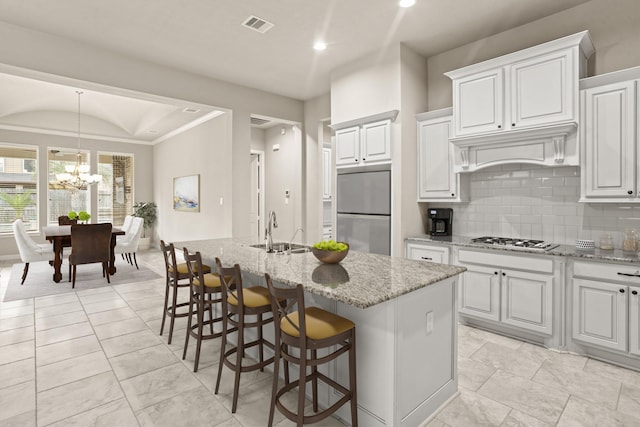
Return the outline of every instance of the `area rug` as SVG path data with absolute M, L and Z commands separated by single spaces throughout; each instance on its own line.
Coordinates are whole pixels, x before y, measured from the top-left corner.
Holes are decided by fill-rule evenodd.
M 20 285 L 24 264 L 19 262 L 12 266 L 7 288 L 2 301 L 9 301 L 51 295 L 115 285 L 152 280 L 163 277 L 150 269 L 139 264 L 139 270 L 125 262 L 117 258 L 116 263 L 117 273 L 110 277 L 111 285 L 107 283 L 106 278 L 102 277 L 102 267 L 100 263 L 81 265 L 77 267 L 75 290 L 71 288 L 72 284 L 68 280 L 68 264 L 64 263 L 61 270 L 63 277 L 59 283 L 53 282 L 53 267 L 46 262 L 34 262 L 29 264 L 29 271 L 24 285 Z

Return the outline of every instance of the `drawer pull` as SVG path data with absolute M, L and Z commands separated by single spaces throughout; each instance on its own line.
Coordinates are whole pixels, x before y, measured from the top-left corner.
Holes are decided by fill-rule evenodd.
M 640 271 L 636 271 L 635 273 L 623 273 L 619 272 L 616 274 L 623 276 L 636 277 L 640 277 Z
M 619 288 L 619 292 L 621 293 L 625 293 L 625 290 L 621 288 L 620 290 Z
M 421 259 L 426 260 L 431 260 L 434 258 L 430 257 L 426 257 L 422 256 Z

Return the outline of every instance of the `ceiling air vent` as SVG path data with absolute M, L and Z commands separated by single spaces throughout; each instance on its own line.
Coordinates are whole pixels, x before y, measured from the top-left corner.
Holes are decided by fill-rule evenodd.
M 260 126 L 266 124 L 270 122 L 270 120 L 255 117 L 251 117 L 250 120 L 251 125 L 258 126 Z
M 187 107 L 182 110 L 185 113 L 195 114 L 199 112 L 200 110 L 200 109 L 189 107 Z
M 275 25 L 261 18 L 252 15 L 241 24 L 246 27 L 261 33 L 265 33 Z

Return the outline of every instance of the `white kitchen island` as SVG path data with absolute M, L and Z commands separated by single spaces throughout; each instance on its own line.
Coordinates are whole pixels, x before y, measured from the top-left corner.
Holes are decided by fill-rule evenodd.
M 290 255 L 270 254 L 234 239 L 216 239 L 175 243 L 177 250 L 187 247 L 191 252 L 200 251 L 205 261 L 212 264 L 216 256 L 226 265 L 238 263 L 244 272 L 264 284 L 264 273 L 268 272 L 277 283 L 291 286 L 300 283 L 305 287 L 307 304 L 320 306 L 355 321 L 357 333 L 357 364 L 359 423 L 363 426 L 419 426 L 452 397 L 457 393 L 457 330 L 456 287 L 457 277 L 465 268 L 352 251 L 340 264 L 330 265 L 320 263 L 310 252 Z M 328 375 L 347 385 L 346 359 L 328 366 Z M 320 403 L 327 406 L 338 399 L 333 390 L 323 389 L 320 393 Z M 344 420 L 350 420 L 347 406 L 337 413 Z

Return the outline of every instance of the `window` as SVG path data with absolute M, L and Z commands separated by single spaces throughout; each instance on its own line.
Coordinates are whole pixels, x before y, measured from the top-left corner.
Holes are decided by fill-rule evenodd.
M 124 221 L 125 216 L 132 213 L 133 209 L 133 193 L 134 159 L 133 155 L 127 154 L 120 154 L 98 153 L 98 172 L 102 177 L 102 181 L 98 186 L 98 222 L 110 222 L 116 225 L 121 225 Z
M 58 216 L 66 215 L 71 211 L 86 211 L 90 213 L 90 189 L 78 190 L 73 190 L 62 187 L 56 184 L 56 174 L 65 172 L 65 166 L 73 167 L 76 163 L 77 159 L 77 152 L 65 152 L 61 150 L 49 150 L 48 153 L 48 215 L 47 224 L 58 224 Z M 89 155 L 85 152 L 81 152 L 80 161 L 83 164 L 89 164 Z
M 17 217 L 22 219 L 28 231 L 34 231 L 39 229 L 38 225 L 37 170 L 37 147 L 0 144 L 0 233 L 12 233 L 12 224 Z M 24 170 L 26 164 L 30 165 L 28 171 Z
M 36 168 L 35 159 L 23 159 L 23 172 L 26 173 L 34 173 Z

